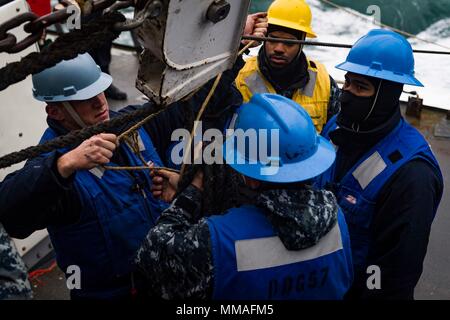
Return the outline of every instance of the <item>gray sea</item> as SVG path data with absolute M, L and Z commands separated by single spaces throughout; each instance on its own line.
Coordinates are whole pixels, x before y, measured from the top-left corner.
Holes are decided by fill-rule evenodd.
M 414 48 L 450 52 L 450 0 L 327 0 L 342 8 L 337 8 L 320 0 L 307 0 L 312 9 L 313 17 L 313 27 L 318 36 L 317 41 L 349 44 L 353 44 L 370 30 L 379 27 L 374 21 L 375 17 L 382 23 L 404 31 L 412 36 L 407 36 Z M 424 88 L 406 87 L 408 91 L 417 91 L 424 100 L 423 104 L 450 110 L 450 55 L 440 55 L 416 54 L 416 76 L 425 86 Z M 333 67 L 339 63 L 344 61 L 348 53 L 348 49 L 313 47 L 309 46 L 304 49 L 308 56 L 325 64 L 330 74 L 338 81 L 343 81 L 344 73 Z M 272 0 L 252 0 L 250 12 L 266 11 Z M 117 41 L 123 44 L 132 44 L 130 34 L 125 31 Z M 127 16 L 132 17 L 134 12 L 128 11 Z M 402 99 L 407 100 L 408 96 L 404 95 Z M 256 49 L 251 53 L 256 55 Z
M 339 9 L 327 4 L 320 0 L 307 0 L 311 7 L 313 15 L 313 27 L 318 36 L 317 41 L 352 44 L 371 29 L 380 27 L 374 21 L 374 16 L 368 15 L 368 8 L 370 13 L 376 12 L 381 19 L 381 23 L 400 29 L 414 35 L 408 38 L 414 48 L 450 52 L 450 0 L 329 0 L 334 3 L 346 9 Z M 406 90 L 416 90 L 424 99 L 424 104 L 450 110 L 450 55 L 440 55 L 416 54 L 416 77 L 424 84 L 425 88 L 406 87 Z M 317 47 L 308 47 L 304 50 L 310 58 L 320 61 L 326 65 L 331 75 L 337 80 L 344 80 L 344 73 L 333 67 L 339 63 L 344 61 L 348 53 L 348 49 L 344 49 Z M 265 11 L 272 1 L 268 0 L 252 0 L 251 5 L 251 12 Z M 431 44 L 420 39 L 435 43 Z M 408 96 L 404 96 L 405 101 Z

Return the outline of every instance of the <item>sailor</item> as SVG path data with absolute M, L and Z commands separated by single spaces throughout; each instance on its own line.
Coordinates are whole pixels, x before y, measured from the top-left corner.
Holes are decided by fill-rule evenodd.
M 167 161 L 166 154 L 173 130 L 184 126 L 183 109 L 198 110 L 209 92 L 212 85 L 210 81 L 188 100 L 173 104 L 138 131 L 131 141 L 119 145 L 116 133 L 102 133 L 86 140 L 77 146 L 62 149 L 48 153 L 27 162 L 24 168 L 9 175 L 0 184 L 0 219 L 11 236 L 24 239 L 36 230 L 47 228 L 55 250 L 58 266 L 70 277 L 73 272 L 66 272 L 70 266 L 76 266 L 80 271 L 81 281 L 79 287 L 74 287 L 70 294 L 73 299 L 107 299 L 130 298 L 140 284 L 139 275 L 134 272 L 133 258 L 140 244 L 167 204 L 154 198 L 150 192 L 151 179 L 147 171 L 119 171 L 105 170 L 101 165 L 116 166 L 144 166 L 150 163 L 162 167 Z M 89 54 L 83 54 L 71 60 L 62 62 L 33 76 L 34 98 L 46 102 L 48 128 L 41 139 L 42 143 L 76 130 L 106 121 L 118 114 L 110 111 L 104 93 L 112 81 L 111 77 L 101 71 Z M 243 64 L 242 58 L 232 70 L 225 72 L 210 104 L 211 110 L 220 110 L 240 102 L 241 98 L 238 89 L 230 90 L 238 71 Z M 128 112 L 142 106 L 130 106 L 119 112 Z M 123 131 L 117 128 L 117 133 Z
M 9 237 L 0 222 L 0 300 L 13 300 L 32 299 L 32 293 L 28 277 L 27 270 L 17 251 L 13 242 Z
M 341 100 L 341 112 L 332 119 L 322 133 L 338 147 L 336 162 L 320 181 L 322 186 L 327 182 L 334 192 L 344 213 L 349 227 L 355 271 L 355 282 L 347 298 L 357 299 L 413 299 L 415 287 L 422 273 L 423 261 L 426 254 L 431 225 L 437 210 L 443 191 L 443 180 L 438 162 L 432 152 L 429 145 L 422 135 L 402 118 L 399 101 L 404 85 L 423 86 L 414 76 L 414 58 L 411 46 L 405 38 L 389 30 L 372 30 L 355 44 L 344 63 L 336 67 L 347 72 Z
M 165 299 L 184 298 L 207 299 L 342 299 L 352 283 L 352 266 L 348 231 L 343 217 L 331 192 L 313 189 L 307 182 L 328 169 L 335 159 L 335 152 L 331 144 L 317 134 L 312 121 L 307 112 L 295 102 L 282 96 L 270 94 L 257 94 L 239 109 L 234 132 L 253 130 L 258 133 L 274 130 L 279 132 L 279 140 L 271 141 L 267 148 L 275 151 L 275 145 L 279 142 L 278 170 L 271 173 L 265 162 L 255 159 L 247 147 L 244 153 L 234 141 L 237 135 L 229 136 L 224 145 L 224 157 L 229 165 L 241 175 L 249 191 L 248 203 L 208 217 L 201 217 L 201 209 L 203 198 L 203 173 L 199 171 L 190 185 L 177 196 L 169 208 L 165 210 L 154 227 L 150 231 L 137 254 L 137 262 L 155 293 Z M 173 192 L 178 178 L 176 173 L 160 171 L 154 178 L 154 196 L 164 196 Z
M 239 74 L 236 80 L 236 85 L 243 96 L 244 102 L 248 102 L 254 93 L 276 93 L 292 99 L 305 108 L 313 120 L 316 129 L 320 132 L 327 121 L 339 111 L 339 88 L 335 82 L 329 75 L 324 65 L 317 61 L 313 61 L 306 57 L 302 45 L 278 42 L 266 41 L 259 51 L 258 56 L 248 59 L 245 66 Z M 310 8 L 304 0 L 275 0 L 268 9 L 268 28 L 267 33 L 269 37 L 296 40 L 305 40 L 306 37 L 315 38 L 316 36 L 311 26 L 312 17 Z

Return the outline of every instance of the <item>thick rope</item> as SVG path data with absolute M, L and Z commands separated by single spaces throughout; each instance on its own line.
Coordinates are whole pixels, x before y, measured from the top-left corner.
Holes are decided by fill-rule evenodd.
M 222 212 L 242 204 L 242 198 L 240 194 L 240 189 L 244 187 L 242 178 L 238 173 L 229 166 L 225 164 L 216 164 L 208 165 L 204 164 L 198 165 L 183 165 L 185 170 L 181 173 L 177 189 L 178 196 L 192 181 L 199 169 L 203 171 L 203 184 L 204 188 L 202 200 L 202 216 L 208 216 Z M 249 47 L 253 46 L 255 42 L 251 41 L 237 54 L 241 55 L 246 52 Z M 194 117 L 186 117 L 188 121 L 187 127 L 193 126 Z M 197 115 L 197 119 L 199 119 L 204 110 Z M 191 133 L 191 140 L 193 136 Z
M 130 128 L 118 136 L 119 141 L 124 139 L 126 137 L 132 133 L 136 131 L 140 128 L 146 123 L 166 110 L 163 107 L 162 109 L 152 114 L 151 114 L 139 122 L 134 125 Z
M 37 146 L 29 147 L 20 151 L 11 153 L 0 158 L 0 169 L 5 168 L 29 159 L 37 157 L 45 153 L 51 152 L 58 149 L 77 145 L 95 135 L 106 132 L 111 132 L 112 128 L 127 126 L 137 118 L 145 117 L 144 119 L 133 125 L 118 136 L 119 140 L 123 140 L 129 135 L 137 130 L 147 122 L 161 113 L 165 110 L 163 106 L 158 106 L 149 104 L 148 106 L 131 113 L 111 119 L 111 120 L 97 125 L 80 130 L 73 131 L 64 136 L 61 136 Z M 197 118 L 200 119 L 220 81 L 221 75 L 220 73 L 203 104 Z M 239 52 L 239 55 L 243 54 L 253 43 L 250 43 Z M 111 167 L 107 167 L 108 170 L 119 170 Z M 4 74 L 1 72 L 0 77 Z M 192 139 L 190 143 L 192 146 Z
M 183 163 L 180 174 L 182 177 L 185 171 L 187 158 L 188 156 L 189 158 L 192 145 L 193 138 L 196 131 L 198 127 L 198 122 L 201 118 L 214 93 L 219 83 L 222 76 L 221 72 L 216 78 L 216 79 L 201 108 L 195 120 L 194 125 L 191 131 L 190 137 L 188 141 L 187 147 L 185 149 L 185 153 Z
M 87 52 L 100 47 L 105 43 L 113 41 L 120 35 L 120 31 L 114 31 L 113 27 L 116 23 L 125 21 L 125 17 L 119 13 L 110 13 L 88 23 L 82 26 L 82 28 L 60 36 L 51 44 L 39 53 L 34 52 L 24 57 L 21 61 L 8 64 L 0 70 L 0 92 L 10 86 L 23 80 L 30 75 L 38 73 L 46 69 L 54 66 L 63 60 L 69 60 L 78 56 L 78 54 Z
M 169 168 L 163 167 L 155 167 L 151 168 L 146 162 L 139 150 L 136 131 L 140 128 L 146 123 L 161 113 L 165 111 L 165 109 L 161 109 L 161 110 L 148 116 L 134 125 L 130 128 L 118 136 L 118 141 L 125 140 L 136 155 L 138 156 L 145 166 L 123 166 L 119 167 L 107 166 L 103 166 L 104 170 L 117 171 L 126 171 L 159 170 L 165 170 L 177 173 L 180 171 Z M 129 136 L 132 135 L 132 137 Z
M 185 150 L 186 154 L 184 155 L 184 159 L 182 167 L 180 172 L 181 178 L 184 174 L 186 169 L 186 163 L 187 158 L 190 154 L 193 139 L 196 131 L 198 127 L 198 122 L 201 118 L 212 97 L 220 82 L 222 76 L 221 72 L 216 78 L 214 83 L 211 89 L 201 107 L 199 111 L 195 120 L 187 146 Z M 237 56 L 240 56 L 246 52 L 249 48 L 255 44 L 255 41 L 251 41 L 246 45 L 239 51 Z
M 125 126 L 127 129 L 131 123 L 134 124 L 137 118 L 145 117 L 151 114 L 160 113 L 163 106 L 149 104 L 145 107 L 131 113 L 116 117 L 106 122 L 80 130 L 73 131 L 64 136 L 61 136 L 37 146 L 29 147 L 20 151 L 11 153 L 0 158 L 0 169 L 8 167 L 14 164 L 19 163 L 25 160 L 37 157 L 42 154 L 54 151 L 58 149 L 77 145 L 95 135 L 106 132 L 112 132 L 114 128 Z M 147 118 L 148 121 L 151 118 Z

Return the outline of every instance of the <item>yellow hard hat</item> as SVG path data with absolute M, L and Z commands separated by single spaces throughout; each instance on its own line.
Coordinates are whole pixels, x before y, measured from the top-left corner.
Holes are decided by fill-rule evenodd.
M 308 4 L 303 0 L 275 0 L 270 6 L 268 10 L 268 24 L 276 25 L 300 31 L 305 32 L 307 37 L 311 38 L 315 38 L 317 37 L 313 30 L 311 25 L 312 17 L 311 10 Z

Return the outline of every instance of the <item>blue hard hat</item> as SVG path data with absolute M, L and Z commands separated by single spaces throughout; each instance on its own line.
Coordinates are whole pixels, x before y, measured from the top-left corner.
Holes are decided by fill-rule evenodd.
M 414 61 L 413 50 L 409 42 L 401 35 L 390 30 L 376 29 L 369 32 L 368 34 L 357 41 L 351 50 L 345 62 L 336 66 L 336 68 L 346 71 L 362 75 L 369 76 L 398 83 L 416 86 L 424 86 L 421 82 L 414 77 Z
M 255 94 L 247 104 L 243 104 L 239 109 L 234 128 L 224 144 L 223 155 L 229 165 L 237 171 L 246 176 L 262 181 L 277 183 L 293 183 L 308 180 L 325 172 L 333 163 L 335 159 L 335 151 L 330 142 L 318 135 L 310 116 L 300 105 L 290 99 L 274 94 Z M 256 150 L 252 149 L 251 141 L 256 136 L 257 143 Z M 242 135 L 250 138 L 242 140 Z
M 89 99 L 105 91 L 112 84 L 112 79 L 110 75 L 103 73 L 99 67 L 88 53 L 77 55 L 75 59 L 65 60 L 52 67 L 32 76 L 33 88 L 33 95 L 38 101 L 55 102 L 78 100 L 84 100 Z

